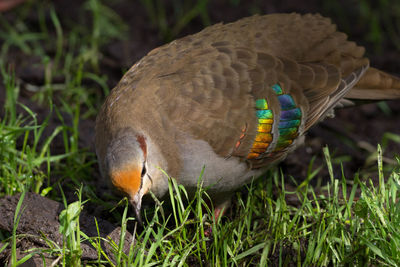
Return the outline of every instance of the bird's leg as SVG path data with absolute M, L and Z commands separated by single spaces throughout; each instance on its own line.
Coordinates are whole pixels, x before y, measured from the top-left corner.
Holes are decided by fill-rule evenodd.
M 213 220 L 213 225 L 217 225 L 220 220 L 225 213 L 228 208 L 230 207 L 231 203 L 231 197 L 227 198 L 223 198 L 225 199 L 222 201 L 214 201 L 214 205 Z M 209 237 L 210 236 L 212 235 L 212 228 L 213 226 L 212 225 L 205 230 L 205 236 Z
M 215 203 L 216 204 L 214 210 L 214 218 L 213 218 L 215 223 L 217 223 L 220 219 L 225 214 L 226 210 L 230 207 L 231 203 L 231 199 L 230 197 L 221 202 Z

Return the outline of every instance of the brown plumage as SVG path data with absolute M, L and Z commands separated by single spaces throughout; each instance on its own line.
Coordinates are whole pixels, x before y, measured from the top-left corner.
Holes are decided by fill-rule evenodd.
M 190 189 L 195 189 L 200 169 L 205 165 L 204 183 L 211 186 L 210 193 L 218 204 L 226 203 L 231 192 L 282 159 L 299 144 L 305 131 L 328 114 L 344 97 L 358 99 L 388 99 L 400 97 L 400 79 L 370 67 L 369 62 L 364 56 L 364 48 L 348 40 L 344 33 L 337 32 L 330 20 L 319 15 L 274 14 L 244 18 L 234 23 L 213 25 L 196 34 L 185 37 L 153 50 L 130 69 L 108 97 L 98 115 L 96 129 L 96 149 L 103 176 L 109 177 L 114 184 L 129 195 L 134 205 L 140 206 L 141 197 L 151 189 L 160 198 L 166 191 L 167 180 L 160 167 Z M 269 127 L 267 148 L 256 148 L 255 143 L 260 137 L 260 118 L 256 110 L 256 100 L 266 100 L 274 118 Z M 281 95 L 289 96 L 289 103 L 300 111 L 301 117 L 295 131 L 287 141 L 281 127 L 283 112 L 286 108 L 282 102 Z M 282 90 L 281 94 L 271 88 L 277 84 Z M 121 177 L 121 171 L 132 174 Z

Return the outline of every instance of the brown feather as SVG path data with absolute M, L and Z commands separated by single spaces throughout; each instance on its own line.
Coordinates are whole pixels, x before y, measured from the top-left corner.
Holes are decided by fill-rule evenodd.
M 302 112 L 302 123 L 300 127 L 299 138 L 308 129 L 327 114 L 346 95 L 350 98 L 389 98 L 400 97 L 400 79 L 372 68 L 367 71 L 356 87 L 352 89 L 368 67 L 368 59 L 364 58 L 364 49 L 353 42 L 348 41 L 346 35 L 336 31 L 336 27 L 330 20 L 319 15 L 275 14 L 263 16 L 254 16 L 227 24 L 216 24 L 196 34 L 185 37 L 153 50 L 128 71 L 110 95 L 99 114 L 96 131 L 106 138 L 111 138 L 116 130 L 123 127 L 134 126 L 140 133 L 150 137 L 166 155 L 170 174 L 175 175 L 179 171 L 181 160 L 175 140 L 182 134 L 208 142 L 216 154 L 223 157 L 236 156 L 245 160 L 254 142 L 258 122 L 255 112 L 255 100 L 264 98 L 268 100 L 269 107 L 277 117 L 280 113 L 280 105 L 276 95 L 270 87 L 278 82 L 286 93 L 290 93 Z M 297 138 L 286 150 L 272 154 L 266 158 L 250 161 L 251 167 L 262 167 L 282 159 L 287 152 L 295 148 L 301 140 Z M 96 141 L 100 157 L 105 153 L 106 141 Z M 276 134 L 279 120 L 275 120 L 271 130 Z M 274 138 L 271 147 L 278 141 Z
M 346 94 L 346 98 L 357 99 L 378 100 L 389 99 L 393 99 L 400 98 L 400 78 L 381 71 L 377 69 L 370 67 L 362 77 L 358 83 Z

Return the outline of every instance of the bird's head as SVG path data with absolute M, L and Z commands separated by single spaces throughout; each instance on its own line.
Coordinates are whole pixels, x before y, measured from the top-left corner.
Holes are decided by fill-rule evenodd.
M 138 220 L 141 221 L 140 213 L 142 201 L 142 197 L 149 191 L 153 183 L 150 172 L 157 176 L 159 172 L 154 164 L 149 165 L 148 156 L 148 144 L 146 139 L 143 135 L 134 133 L 128 130 L 124 130 L 119 132 L 112 138 L 107 147 L 104 160 L 100 162 L 103 175 L 108 177 L 116 188 L 128 196 L 130 202 L 133 206 Z

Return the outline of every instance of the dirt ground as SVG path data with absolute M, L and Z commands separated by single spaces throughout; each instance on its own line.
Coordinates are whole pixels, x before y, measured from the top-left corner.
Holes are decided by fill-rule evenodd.
M 373 148 L 380 142 L 385 132 L 400 133 L 400 104 L 395 101 L 387 102 L 393 114 L 387 115 L 374 103 L 361 106 L 338 110 L 335 118 L 326 120 L 309 131 L 305 145 L 291 154 L 281 166 L 286 174 L 298 177 L 306 177 L 308 165 L 312 158 L 316 156 L 315 165 L 323 164 L 322 146 L 327 145 L 335 156 L 345 155 L 351 156 L 351 160 L 343 164 L 345 174 L 352 177 L 355 172 L 362 168 L 369 153 L 366 149 L 369 143 Z M 101 71 L 108 76 L 108 84 L 111 88 L 118 82 L 122 75 L 121 69 L 126 69 L 152 49 L 164 43 L 159 34 L 157 28 L 149 23 L 145 10 L 138 0 L 134 5 L 131 1 L 113 1 L 111 6 L 122 18 L 129 27 L 129 35 L 124 41 L 116 41 L 102 48 L 104 56 L 101 62 Z M 342 18 L 334 18 L 335 12 L 328 12 L 321 1 L 314 0 L 300 1 L 289 0 L 273 1 L 240 1 L 238 6 L 232 5 L 225 1 L 219 0 L 209 2 L 209 14 L 211 22 L 230 22 L 249 15 L 255 11 L 261 14 L 281 12 L 318 12 L 331 17 L 335 21 L 342 22 Z M 363 39 L 365 28 L 355 23 L 351 26 L 350 39 L 356 41 L 366 47 L 373 66 L 400 76 L 400 51 L 388 40 L 384 40 L 382 52 L 378 54 L 372 54 L 374 50 L 373 45 Z M 27 56 L 17 51 L 6 60 L 13 63 L 18 78 L 25 82 L 36 84 L 44 83 L 43 71 L 32 67 L 32 62 L 37 62 L 36 58 Z M 73 20 L 83 1 L 73 0 L 60 0 L 55 2 L 56 11 L 61 21 Z M 93 151 L 93 132 L 95 117 L 80 122 L 80 146 L 88 147 Z M 31 100 L 31 93 L 22 89 L 19 101 L 26 105 L 38 114 L 39 120 L 47 116 L 48 109 L 37 104 Z M 12 219 L 16 203 L 14 197 L 0 200 L 0 215 L 7 211 Z M 200 19 L 195 19 L 178 34 L 182 36 L 200 31 L 203 27 Z M 40 229 L 40 222 L 20 223 L 20 233 L 28 233 Z M 53 212 L 43 215 L 50 224 L 58 224 L 54 217 L 59 210 L 59 203 L 49 200 L 54 207 Z M 354 1 L 338 1 L 348 11 L 345 16 L 351 16 L 355 12 Z M 385 152 L 388 157 L 399 152 L 400 148 L 398 144 L 392 143 Z M 2 115 L 4 99 L 4 87 L 0 84 L 0 116 Z M 49 133 L 60 123 L 55 116 L 50 122 Z M 0 222 L 0 228 L 10 230 L 10 222 Z M 30 194 L 26 201 L 40 201 Z M 327 172 L 322 171 L 320 176 L 328 180 Z M 108 222 L 104 222 L 110 232 L 114 229 Z M 32 212 L 36 212 L 35 205 L 31 205 Z M 30 240 L 31 243 L 38 244 L 38 240 Z M 13 18 L 11 11 L 6 17 Z M 349 28 L 344 24 L 339 29 Z M 62 139 L 58 147 L 63 148 Z M 349 140 L 356 146 L 348 145 Z M 98 169 L 94 175 L 98 176 Z M 56 239 L 61 240 L 58 235 Z

